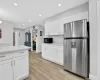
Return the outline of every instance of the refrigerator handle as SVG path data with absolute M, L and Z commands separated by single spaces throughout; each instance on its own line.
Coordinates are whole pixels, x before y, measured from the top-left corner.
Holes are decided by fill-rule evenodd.
M 73 27 L 73 22 L 71 22 L 71 34 L 73 38 L 73 30 L 74 32 Z
M 83 21 L 83 37 L 87 37 L 87 20 L 85 18 Z

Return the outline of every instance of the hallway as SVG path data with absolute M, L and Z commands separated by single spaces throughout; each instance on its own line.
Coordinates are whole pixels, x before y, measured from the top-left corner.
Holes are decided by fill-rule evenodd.
M 64 71 L 61 66 L 58 65 L 51 62 L 45 60 L 41 58 L 40 54 L 36 54 L 35 52 L 30 52 L 29 59 L 30 57 L 30 62 L 29 60 L 30 66 L 30 71 L 29 69 L 30 72 L 29 77 L 25 80 L 85 80 L 83 79 L 82 79 L 69 73 Z

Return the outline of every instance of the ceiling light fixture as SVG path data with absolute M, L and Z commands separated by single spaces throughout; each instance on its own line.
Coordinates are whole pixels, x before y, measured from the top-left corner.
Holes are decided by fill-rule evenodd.
M 39 14 L 40 17 L 43 15 Z
M 61 4 L 58 4 L 59 7 L 61 7 Z
M 30 19 L 29 22 L 32 22 Z
M 0 21 L 0 24 L 2 24 L 2 21 Z
M 21 24 L 24 26 L 26 24 Z
M 18 6 L 18 4 L 16 3 L 14 3 L 14 6 Z

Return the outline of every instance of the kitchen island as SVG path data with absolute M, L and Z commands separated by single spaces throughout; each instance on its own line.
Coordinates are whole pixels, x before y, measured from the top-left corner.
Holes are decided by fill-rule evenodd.
M 0 47 L 0 80 L 22 80 L 26 78 L 27 76 L 28 78 L 29 72 L 29 59 L 28 54 L 29 52 L 27 51 L 31 48 L 30 47 L 22 46 L 9 46 L 7 47 Z

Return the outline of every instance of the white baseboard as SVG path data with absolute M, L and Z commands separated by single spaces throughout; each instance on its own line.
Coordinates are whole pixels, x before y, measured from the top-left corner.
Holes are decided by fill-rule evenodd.
M 96 78 L 98 77 L 90 74 L 89 77 L 90 80 L 99 80 Z
M 63 66 L 63 63 L 62 63 L 55 61 L 49 59 L 43 56 L 41 57 L 46 60 L 47 60 L 60 65 Z

